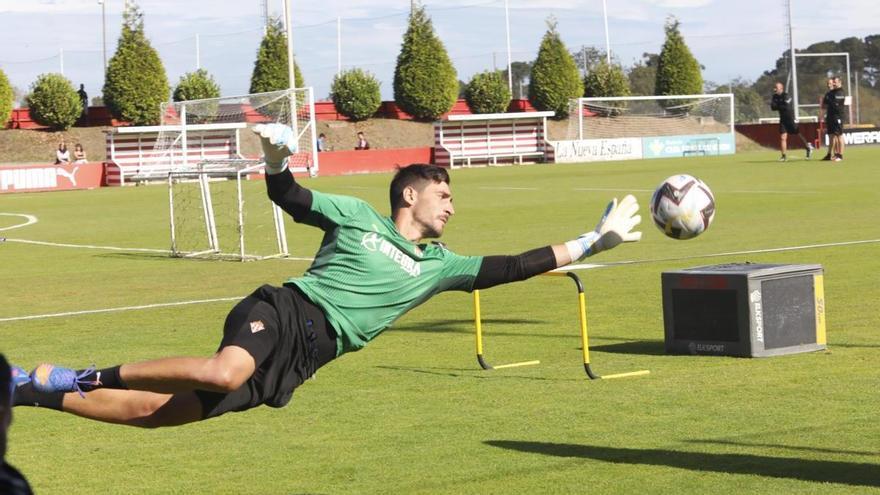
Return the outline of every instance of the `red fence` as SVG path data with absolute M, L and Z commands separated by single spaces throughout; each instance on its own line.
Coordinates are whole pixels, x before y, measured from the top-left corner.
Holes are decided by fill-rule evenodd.
M 103 126 L 126 126 L 131 124 L 113 119 L 106 107 L 102 106 L 94 106 L 90 107 L 86 118 L 81 118 L 76 124 L 77 127 Z M 10 119 L 5 126 L 10 129 L 42 129 L 46 127 L 41 125 L 32 119 L 28 108 L 18 108 L 12 110 L 12 114 Z
M 88 117 L 77 122 L 76 127 L 103 126 L 125 126 L 130 124 L 113 119 L 105 106 L 94 106 L 89 108 Z M 13 129 L 39 129 L 45 127 L 36 123 L 31 117 L 28 108 L 13 109 L 11 117 L 6 127 Z M 321 101 L 315 103 L 315 119 L 319 121 L 343 121 L 348 119 L 337 111 L 332 101 Z M 412 116 L 401 110 L 394 101 L 384 101 L 373 117 L 404 120 L 413 120 Z M 508 106 L 508 112 L 532 112 L 537 110 L 526 100 L 513 99 Z M 458 100 L 446 115 L 461 114 L 468 114 L 472 113 L 465 100 Z M 245 113 L 249 122 L 260 122 L 266 118 L 251 110 L 245 109 Z
M 767 123 L 765 124 L 739 124 L 735 125 L 735 130 L 763 146 L 778 149 L 780 141 L 779 123 Z M 811 142 L 818 147 L 818 123 L 808 122 L 800 122 L 799 129 L 804 138 Z M 789 136 L 788 141 L 788 146 L 795 149 L 802 146 L 800 140 L 793 136 Z
M 319 175 L 324 176 L 393 171 L 400 167 L 415 163 L 432 163 L 432 147 L 427 147 L 413 148 L 381 149 L 362 150 L 332 151 L 319 153 Z

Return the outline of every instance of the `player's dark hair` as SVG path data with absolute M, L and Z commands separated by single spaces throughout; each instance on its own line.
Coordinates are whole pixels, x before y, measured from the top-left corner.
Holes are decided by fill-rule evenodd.
M 429 182 L 438 183 L 444 182 L 450 185 L 450 178 L 446 169 L 435 165 L 425 164 L 412 164 L 405 167 L 399 168 L 390 185 L 390 203 L 392 212 L 396 211 L 403 203 L 403 192 L 406 188 L 411 186 L 419 190 L 423 189 Z

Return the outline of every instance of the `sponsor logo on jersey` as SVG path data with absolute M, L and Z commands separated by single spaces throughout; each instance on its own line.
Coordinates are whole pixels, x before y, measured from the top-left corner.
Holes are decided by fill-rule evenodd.
M 263 322 L 261 320 L 258 320 L 250 322 L 250 328 L 252 333 L 257 333 L 257 332 L 265 330 L 265 326 Z
M 374 232 L 366 232 L 362 238 L 361 245 L 367 250 L 371 252 L 379 252 L 383 254 L 391 260 L 399 265 L 402 270 L 412 277 L 416 277 L 420 275 L 421 271 L 421 267 L 420 263 L 415 261 L 411 257 L 383 238 L 378 234 Z

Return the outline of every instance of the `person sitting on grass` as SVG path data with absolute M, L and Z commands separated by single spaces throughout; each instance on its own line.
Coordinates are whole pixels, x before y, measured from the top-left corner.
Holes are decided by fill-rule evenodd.
M 382 216 L 370 204 L 353 197 L 328 194 L 302 187 L 288 170 L 287 157 L 296 151 L 296 139 L 291 128 L 279 124 L 259 125 L 254 129 L 260 136 L 266 167 L 267 195 L 297 222 L 324 230 L 324 238 L 312 264 L 303 276 L 288 279 L 281 287 L 264 285 L 236 304 L 226 318 L 221 343 L 209 357 L 174 357 L 98 369 L 93 367 L 78 370 L 40 363 L 30 374 L 30 381 L 16 387 L 15 405 L 45 407 L 100 421 L 144 427 L 181 425 L 263 405 L 280 408 L 289 402 L 295 390 L 321 367 L 344 354 L 360 350 L 405 313 L 442 291 L 473 291 L 528 278 L 612 248 L 622 243 L 639 241 L 642 233 L 631 231 L 641 221 L 636 200 L 632 195 L 610 201 L 596 228 L 565 243 L 540 247 L 514 256 L 462 256 L 442 244 L 425 240 L 439 238 L 455 212 L 448 170 L 434 165 L 413 164 L 399 169 L 389 185 L 391 217 Z

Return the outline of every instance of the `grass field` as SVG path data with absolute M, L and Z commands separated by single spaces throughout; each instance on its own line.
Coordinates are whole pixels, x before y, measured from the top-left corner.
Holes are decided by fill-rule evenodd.
M 461 254 L 507 254 L 570 239 L 593 227 L 608 198 L 634 192 L 642 205 L 644 240 L 595 257 L 590 262 L 647 261 L 585 271 L 593 368 L 600 374 L 649 369 L 651 375 L 617 380 L 588 381 L 581 366 L 574 292 L 569 281 L 543 277 L 482 292 L 486 357 L 495 363 L 539 359 L 541 365 L 483 372 L 475 363 L 471 295 L 446 292 L 410 313 L 361 352 L 346 355 L 319 371 L 284 409 L 261 408 L 179 428 L 148 430 L 96 423 L 48 410 L 16 408 L 8 456 L 41 494 L 142 493 L 454 493 L 518 494 L 545 493 L 700 493 L 811 494 L 880 493 L 880 427 L 877 420 L 880 343 L 880 243 L 707 257 L 719 253 L 880 239 L 880 148 L 851 148 L 844 163 L 794 161 L 780 165 L 772 151 L 719 157 L 577 165 L 534 166 L 454 170 L 452 184 L 457 211 L 443 239 Z M 38 223 L 0 232 L 10 240 L 0 243 L 0 348 L 13 363 L 31 367 L 42 361 L 102 366 L 171 355 L 209 355 L 218 343 L 223 321 L 233 301 L 9 321 L 14 317 L 243 296 L 262 283 L 278 284 L 308 267 L 305 261 L 275 260 L 247 263 L 172 259 L 161 253 L 24 244 L 16 238 L 66 244 L 167 249 L 167 189 L 153 187 L 0 196 L 0 213 L 36 215 Z M 824 266 L 829 351 L 761 359 L 665 355 L 663 349 L 660 272 L 694 266 L 743 261 L 770 263 L 818 263 Z M 648 220 L 649 192 L 664 178 L 680 171 L 697 175 L 713 187 L 719 211 L 709 232 L 692 241 L 666 239 Z M 362 197 L 386 212 L 388 175 L 308 179 L 307 187 Z M 290 224 L 288 232 L 293 256 L 312 256 L 321 232 Z M 0 216 L 0 229 L 23 222 L 22 217 Z

